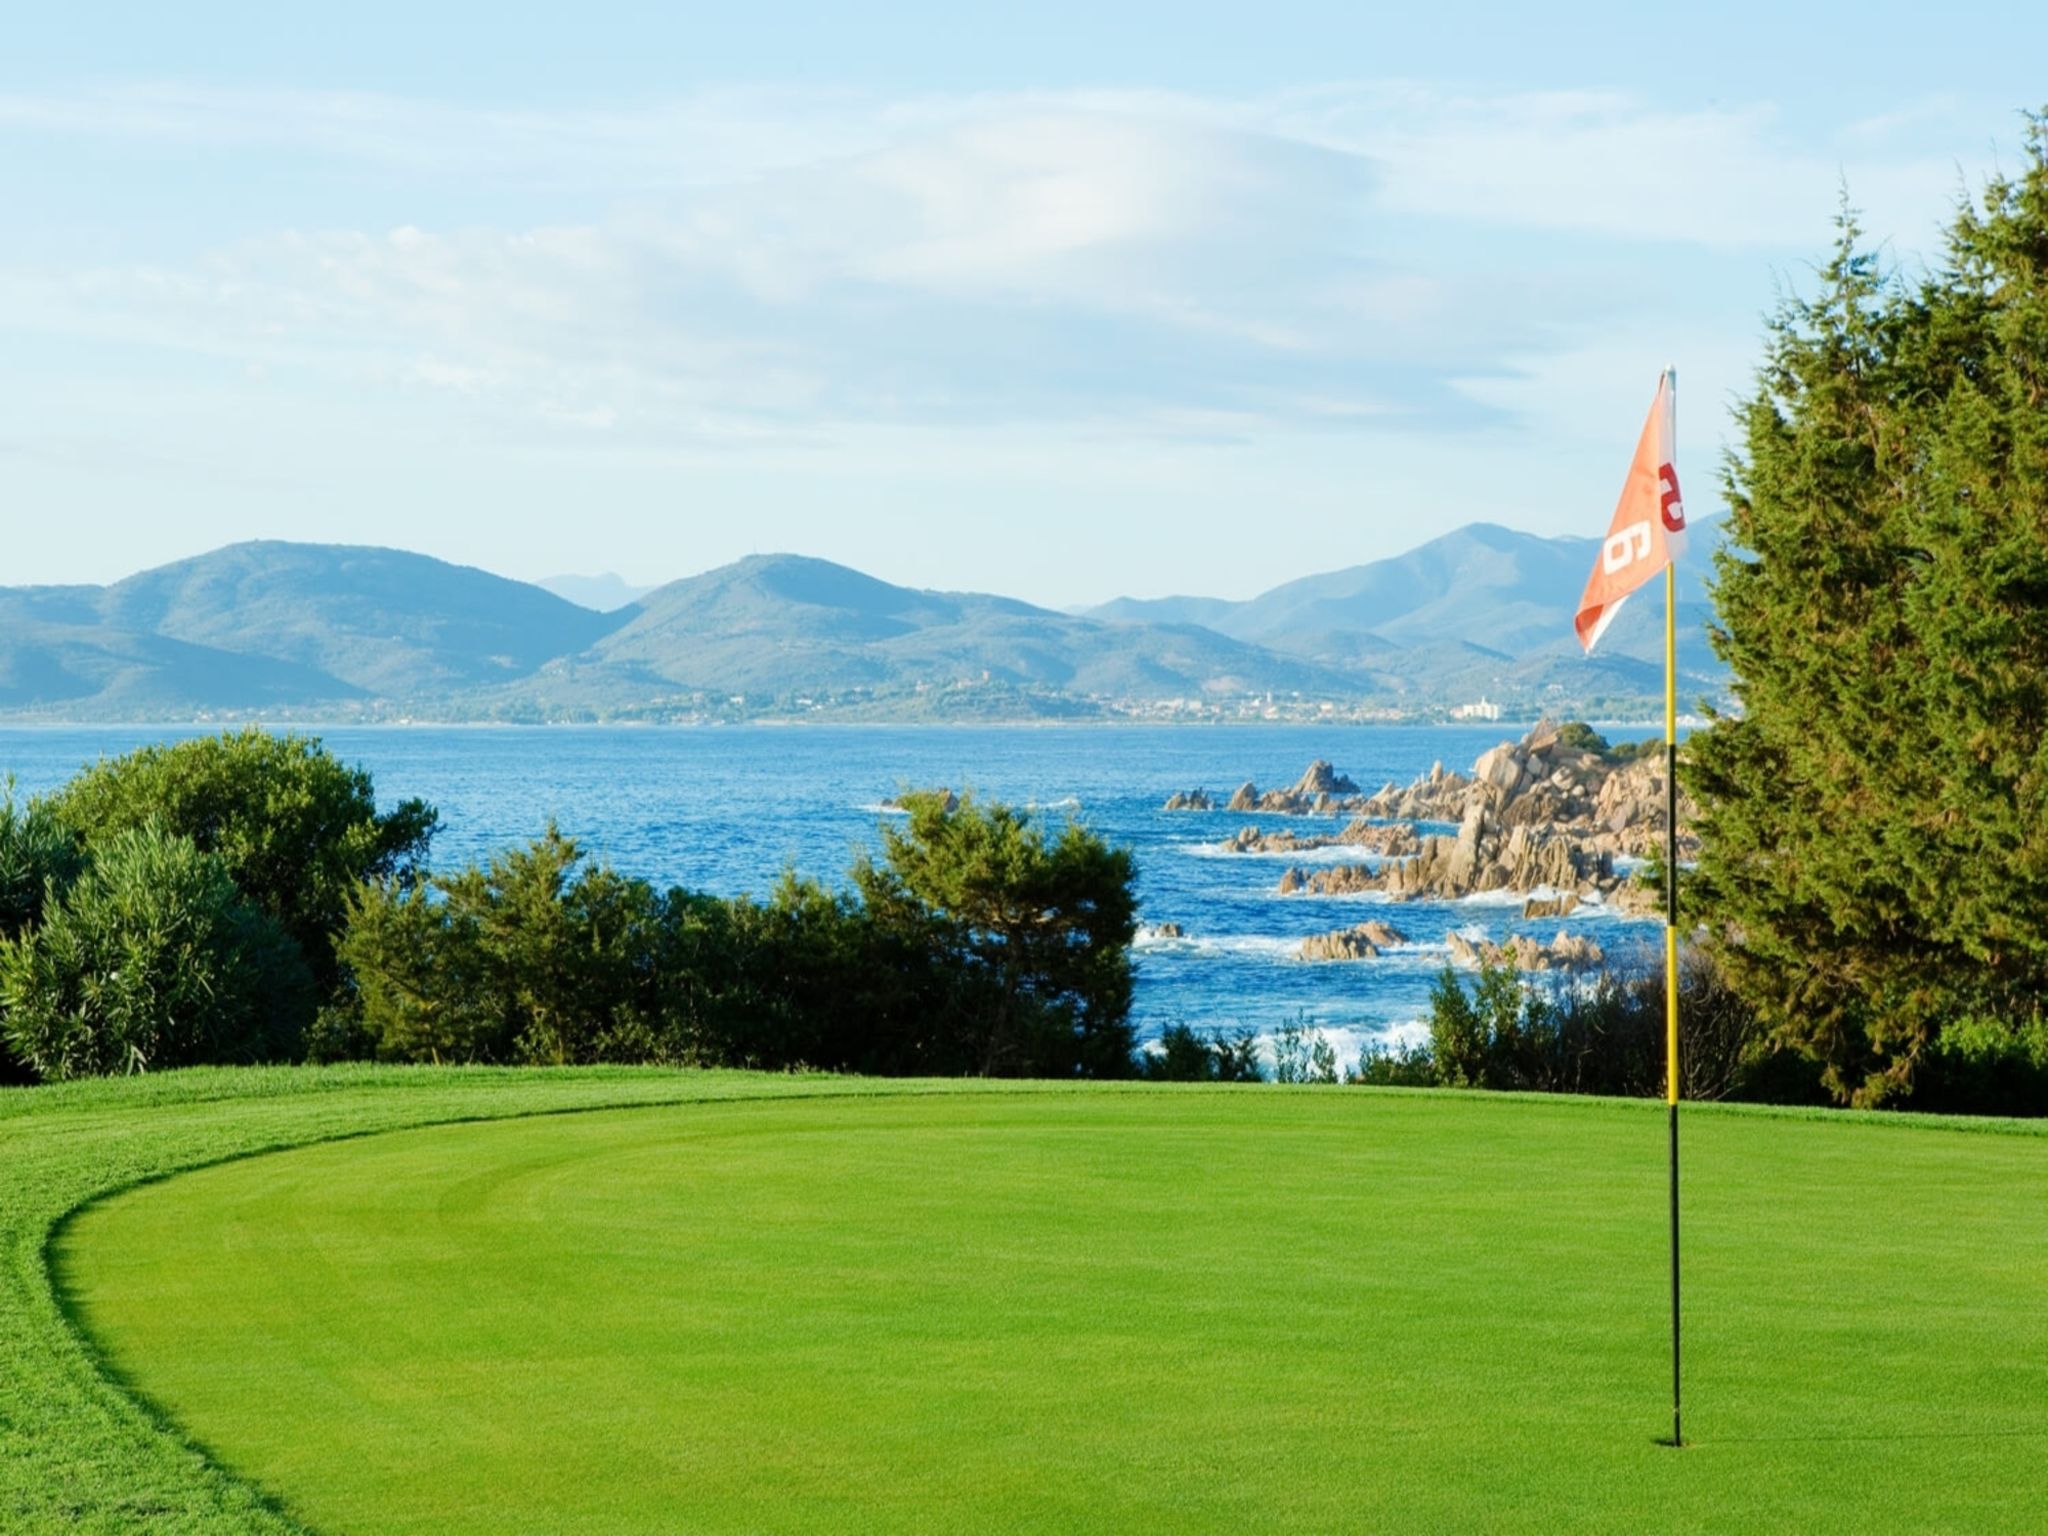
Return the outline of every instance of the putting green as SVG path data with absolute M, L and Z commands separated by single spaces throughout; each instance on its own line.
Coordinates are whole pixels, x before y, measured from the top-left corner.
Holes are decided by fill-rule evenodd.
M 1216 1531 L 2037 1531 L 2048 1501 L 2048 1141 L 1707 1111 L 1687 1125 L 1689 1449 L 1660 1448 L 1668 1404 L 1662 1112 L 1652 1106 L 1271 1089 L 737 1102 L 452 1125 L 323 1144 L 190 1173 L 95 1205 L 64 1228 L 55 1255 L 68 1302 L 115 1372 L 198 1445 L 327 1532 Z

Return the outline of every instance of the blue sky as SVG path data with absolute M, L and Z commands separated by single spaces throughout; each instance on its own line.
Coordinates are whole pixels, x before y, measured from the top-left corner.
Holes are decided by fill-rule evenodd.
M 1695 515 L 1710 508 L 1715 457 L 1773 297 L 1824 250 L 1840 185 L 1905 264 L 1926 249 L 1960 190 L 2018 152 L 2021 108 L 2042 103 L 2048 20 L 2031 7 L 1119 5 L 348 6 L 315 16 L 272 5 L 49 6 L 9 17 L 0 76 L 0 582 L 104 580 L 238 538 L 279 537 L 397 544 L 523 577 L 607 570 L 652 583 L 774 548 L 828 556 L 910 584 L 997 589 L 1054 604 L 1191 590 L 1241 597 L 1293 576 L 1390 554 L 1475 518 L 1557 533 L 1603 528 L 1659 367 L 1680 366 L 1683 463 Z

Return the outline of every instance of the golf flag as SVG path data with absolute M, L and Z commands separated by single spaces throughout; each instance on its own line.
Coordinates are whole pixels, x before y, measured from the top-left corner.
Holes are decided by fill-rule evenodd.
M 1685 520 L 1676 469 L 1675 386 L 1670 373 L 1662 376 L 1606 537 L 1574 618 L 1582 648 L 1589 654 L 1631 593 L 1661 572 L 1683 551 Z
M 1676 468 L 1675 369 L 1662 376 L 1605 539 L 1573 621 L 1583 649 L 1590 653 L 1629 595 L 1662 572 L 1665 591 L 1665 896 L 1666 1096 L 1668 1108 L 1672 1398 L 1672 1447 L 1682 1446 L 1679 1131 L 1680 1063 L 1680 969 L 1678 912 L 1676 595 L 1675 563 L 1684 543 L 1685 519 Z

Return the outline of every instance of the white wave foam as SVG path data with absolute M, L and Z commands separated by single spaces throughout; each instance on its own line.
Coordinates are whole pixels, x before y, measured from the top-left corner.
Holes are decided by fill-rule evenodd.
M 1429 1040 L 1428 1023 L 1421 1018 L 1383 1023 L 1310 1023 L 1305 1032 L 1311 1044 L 1320 1037 L 1334 1052 L 1340 1076 L 1348 1076 L 1357 1069 L 1362 1056 L 1368 1047 L 1383 1049 L 1410 1049 Z M 1255 1042 L 1264 1070 L 1270 1075 L 1274 1068 L 1277 1030 L 1269 1030 L 1256 1034 Z
M 1232 935 L 1168 937 L 1159 935 L 1154 931 L 1141 931 L 1133 942 L 1134 949 L 1193 955 L 1241 955 L 1264 956 L 1278 959 L 1297 958 L 1302 939 L 1297 938 L 1250 935 Z
M 1473 893 L 1453 900 L 1452 905 L 1467 908 L 1520 908 L 1528 898 L 1527 894 L 1501 889 Z
M 1297 864 L 1359 864 L 1376 869 L 1385 856 L 1362 852 L 1354 846 L 1336 845 L 1292 850 L 1274 849 L 1239 850 L 1226 844 L 1210 841 L 1188 841 L 1171 844 L 1176 850 L 1194 858 L 1249 862 L 1261 860 Z
M 1068 796 L 1058 800 L 1047 802 L 1027 802 L 1025 809 L 1035 812 L 1077 810 L 1082 807 L 1078 797 Z M 909 813 L 900 805 L 887 801 L 860 803 L 855 807 L 862 813 L 872 815 L 905 816 Z
M 1399 1049 L 1411 1049 L 1428 1043 L 1430 1038 L 1430 1021 L 1418 1018 L 1389 1024 L 1378 1033 L 1378 1039 L 1388 1047 Z
M 1305 888 L 1283 894 L 1277 887 L 1265 893 L 1268 898 L 1290 902 L 1322 902 L 1355 903 L 1384 906 L 1399 905 L 1387 892 L 1380 890 L 1347 891 L 1330 893 L 1309 891 Z

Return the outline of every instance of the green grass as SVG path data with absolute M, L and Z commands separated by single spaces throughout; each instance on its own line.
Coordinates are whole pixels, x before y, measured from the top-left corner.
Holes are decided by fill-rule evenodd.
M 0 1530 L 319 1531 L 2038 1531 L 2048 1496 L 2048 1138 L 2006 1126 L 1694 1108 L 1687 1113 L 1689 1449 L 1659 1447 L 1667 1408 L 1662 1106 L 1351 1089 L 1009 1089 L 680 1073 L 226 1073 L 0 1096 Z

